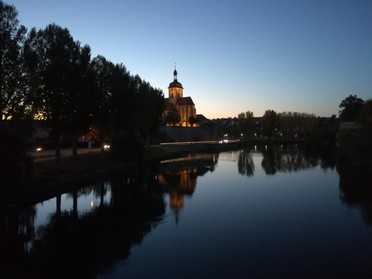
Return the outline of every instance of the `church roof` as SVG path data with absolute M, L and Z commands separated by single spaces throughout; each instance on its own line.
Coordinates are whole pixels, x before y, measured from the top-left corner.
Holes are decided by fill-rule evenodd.
M 179 106 L 188 105 L 193 105 L 194 107 L 194 103 L 191 97 L 181 97 L 183 98 L 179 98 L 177 101 L 177 103 Z
M 181 83 L 176 80 L 170 83 L 168 88 L 175 88 L 173 87 L 179 88 L 183 88 Z
M 178 71 L 174 70 L 173 75 L 174 75 L 174 79 L 173 82 L 170 83 L 168 88 L 172 88 L 176 87 L 177 88 L 181 88 L 183 89 L 182 85 L 179 81 L 178 83 L 177 76 L 177 72 Z
M 164 98 L 164 110 L 173 110 L 177 109 L 175 107 L 171 102 L 169 98 Z

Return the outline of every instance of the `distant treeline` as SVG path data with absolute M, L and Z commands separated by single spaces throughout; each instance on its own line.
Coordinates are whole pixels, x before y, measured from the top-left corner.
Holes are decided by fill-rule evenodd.
M 310 114 L 294 112 L 286 112 L 278 113 L 273 110 L 267 110 L 262 117 L 254 117 L 252 112 L 240 113 L 238 117 L 213 120 L 215 126 L 220 137 L 240 137 L 253 139 L 302 139 L 312 137 L 318 137 L 327 138 L 330 140 L 334 140 L 338 129 L 338 120 L 335 115 L 328 118 L 315 116 Z
M 359 141 L 369 141 L 369 135 L 372 130 L 372 99 L 366 101 L 354 95 L 350 95 L 340 102 L 339 118 L 334 115 L 330 117 L 318 117 L 312 114 L 296 112 L 284 112 L 278 113 L 273 110 L 267 110 L 262 117 L 254 117 L 253 112 L 249 111 L 240 113 L 237 117 L 231 118 L 215 119 L 211 123 L 215 128 L 219 137 L 232 137 L 237 138 L 275 140 L 285 139 L 289 140 L 294 139 L 323 145 L 327 147 L 334 145 L 338 143 L 342 145 L 346 142 L 345 137 L 350 137 L 357 134 L 361 135 Z M 366 147 L 366 144 L 359 143 L 360 148 Z M 341 129 L 344 127 L 353 127 L 350 129 Z

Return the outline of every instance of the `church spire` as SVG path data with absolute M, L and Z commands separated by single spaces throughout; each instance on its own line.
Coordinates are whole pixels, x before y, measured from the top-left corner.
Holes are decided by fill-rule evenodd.
M 168 88 L 178 88 L 183 89 L 182 85 L 179 81 L 178 83 L 177 73 L 178 74 L 176 69 L 176 65 L 175 63 L 173 74 L 174 78 L 173 82 L 170 83 Z M 181 94 L 182 96 L 182 93 Z
M 173 75 L 174 75 L 174 81 L 177 81 L 177 76 L 176 63 L 175 63 Z

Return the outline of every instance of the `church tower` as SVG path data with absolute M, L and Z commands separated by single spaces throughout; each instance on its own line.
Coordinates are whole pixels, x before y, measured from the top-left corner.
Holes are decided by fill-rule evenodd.
M 178 70 L 174 69 L 173 76 L 173 82 L 170 83 L 168 89 L 168 98 L 165 98 L 165 108 L 163 114 L 164 117 L 169 116 L 171 120 L 168 120 L 167 126 L 177 126 L 188 127 L 201 126 L 197 122 L 197 118 L 195 105 L 191 97 L 183 97 L 183 88 L 182 83 L 178 82 L 177 75 L 177 71 Z M 175 119 L 176 116 L 179 120 Z
M 173 73 L 174 78 L 173 82 L 170 83 L 168 89 L 168 93 L 169 101 L 175 106 L 179 98 L 183 98 L 183 89 L 182 85 L 177 79 L 177 70 L 175 69 Z

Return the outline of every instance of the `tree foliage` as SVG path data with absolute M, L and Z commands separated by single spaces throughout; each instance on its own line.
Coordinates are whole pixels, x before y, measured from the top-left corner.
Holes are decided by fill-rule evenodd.
M 273 110 L 266 110 L 262 118 L 263 134 L 266 136 L 271 137 L 274 135 L 277 130 L 279 126 L 279 117 L 277 113 Z
M 194 127 L 192 126 L 198 122 L 196 117 L 192 116 L 190 116 L 189 119 L 188 119 L 191 126 L 192 127 Z
M 241 134 L 243 134 L 246 136 L 251 135 L 253 128 L 253 124 L 254 120 L 253 116 L 253 112 L 249 111 L 248 111 L 244 113 L 243 112 L 238 115 L 238 123 L 240 130 Z
M 164 99 L 162 91 L 159 89 L 154 88 L 147 82 L 143 80 L 138 76 L 135 76 L 135 82 L 137 89 L 137 94 L 135 95 L 136 105 L 135 118 L 137 122 L 136 124 L 141 134 L 145 135 L 147 140 L 147 144 L 149 144 L 149 138 L 150 134 L 156 132 L 160 124 L 161 117 L 164 107 Z
M 19 24 L 17 17 L 18 14 L 16 9 L 13 5 L 9 5 L 0 0 L 0 118 L 8 119 L 10 117 L 22 118 L 26 109 L 25 88 L 24 78 L 22 74 L 23 70 L 22 47 L 26 32 L 26 28 Z
M 347 97 L 340 103 L 339 108 L 341 109 L 339 112 L 339 116 L 341 121 L 356 121 L 365 102 L 363 99 L 357 97 L 357 95 L 350 95 Z
M 86 89 L 89 87 L 86 79 L 90 61 L 90 48 L 87 46 L 81 47 L 79 43 L 75 42 L 67 29 L 54 24 L 49 24 L 46 28 L 38 30 L 34 28 L 31 30 L 25 43 L 25 51 L 26 69 L 32 85 L 34 85 L 32 95 L 34 109 L 42 113 L 45 117 L 49 127 L 52 133 L 52 137 L 55 144 L 57 160 L 60 160 L 60 139 L 63 134 L 70 135 L 74 144 L 78 133 L 86 123 L 86 115 L 88 115 L 86 98 L 88 93 Z M 76 156 L 76 149 L 74 153 Z
M 279 127 L 282 134 L 285 137 L 291 138 L 296 137 L 303 137 L 307 136 L 313 132 L 317 130 L 318 121 L 316 116 L 312 114 L 303 113 L 295 112 L 283 112 L 278 114 L 280 121 Z
M 164 118 L 165 123 L 174 126 L 178 123 L 180 122 L 180 116 L 178 112 L 176 111 L 168 111 Z

